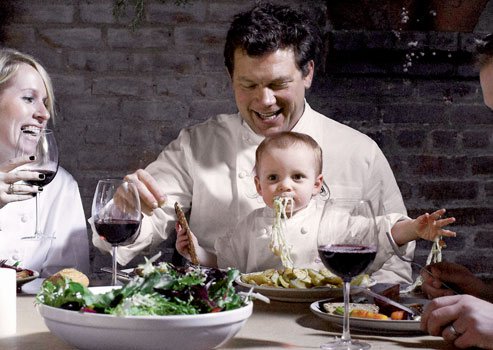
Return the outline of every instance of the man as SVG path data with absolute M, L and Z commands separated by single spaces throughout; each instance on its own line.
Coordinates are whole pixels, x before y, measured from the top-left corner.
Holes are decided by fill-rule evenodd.
M 305 100 L 305 91 L 311 86 L 320 42 L 319 33 L 307 16 L 288 7 L 264 4 L 236 16 L 228 32 L 224 52 L 225 62 L 230 76 L 239 113 L 234 115 L 219 115 L 201 124 L 182 130 L 178 138 L 169 144 L 154 162 L 144 170 L 139 170 L 125 177 L 138 184 L 143 210 L 149 216 L 145 217 L 140 235 L 134 244 L 119 249 L 119 261 L 125 264 L 143 249 L 169 238 L 174 231 L 175 216 L 172 204 L 177 202 L 190 212 L 190 226 L 203 248 L 213 251 L 215 239 L 224 235 L 253 210 L 263 205 L 262 199 L 256 193 L 253 174 L 255 150 L 264 137 L 280 131 L 289 130 L 310 134 L 323 148 L 325 168 L 323 174 L 329 187 L 324 190 L 334 197 L 364 197 L 390 212 L 407 213 L 402 198 L 389 164 L 376 144 L 366 136 L 346 126 L 336 122 L 312 110 Z M 393 256 L 375 276 L 380 282 L 411 282 L 411 267 Z M 96 246 L 109 251 L 109 246 L 94 234 L 93 241 Z M 414 249 L 414 242 L 401 248 L 412 256 Z M 168 199 L 165 206 L 161 207 L 167 195 Z
M 444 262 L 429 266 L 432 276 L 428 273 L 422 272 L 423 282 L 422 288 L 426 295 L 435 298 L 428 306 L 423 314 L 421 326 L 423 330 L 437 336 L 441 335 L 446 340 L 452 342 L 456 347 L 461 348 L 477 347 L 487 349 L 493 349 L 493 285 L 485 283 L 466 268 L 454 263 Z M 478 60 L 480 72 L 480 82 L 485 105 L 493 110 L 493 34 L 489 34 L 477 44 Z M 448 285 L 453 284 L 458 291 L 466 294 L 462 295 L 454 295 L 455 293 L 442 285 L 442 281 Z

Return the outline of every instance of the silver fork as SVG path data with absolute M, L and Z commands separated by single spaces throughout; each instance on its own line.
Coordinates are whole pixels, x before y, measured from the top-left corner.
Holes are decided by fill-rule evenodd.
M 399 259 L 405 262 L 407 262 L 414 265 L 420 269 L 420 271 L 424 271 L 434 278 L 436 278 L 433 274 L 432 272 L 413 260 L 409 259 L 404 256 L 396 245 L 390 233 L 391 232 L 386 232 L 387 237 L 394 252 Z M 450 290 L 456 294 L 461 294 L 453 288 L 443 282 L 441 282 L 442 286 Z

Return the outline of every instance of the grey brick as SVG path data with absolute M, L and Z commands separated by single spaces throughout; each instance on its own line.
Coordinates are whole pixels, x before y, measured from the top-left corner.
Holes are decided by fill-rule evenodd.
M 102 46 L 102 39 L 101 30 L 96 28 L 54 28 L 52 29 L 40 29 L 40 37 L 54 46 L 62 48 L 73 48 L 77 49 L 82 48 L 97 48 Z
M 167 48 L 171 42 L 171 30 L 164 28 L 160 28 L 138 29 L 130 32 L 128 28 L 118 29 L 109 29 L 108 31 L 108 45 L 113 48 L 128 48 L 132 49 L 137 48 Z

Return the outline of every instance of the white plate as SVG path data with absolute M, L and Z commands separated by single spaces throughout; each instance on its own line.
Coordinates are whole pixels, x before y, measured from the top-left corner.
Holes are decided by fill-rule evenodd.
M 319 300 L 325 298 L 333 298 L 342 296 L 342 289 L 340 288 L 319 287 L 307 289 L 285 288 L 278 287 L 258 286 L 245 283 L 239 277 L 235 280 L 237 284 L 247 289 L 253 288 L 253 290 L 267 297 L 272 300 L 291 302 L 311 302 L 315 300 Z
M 255 291 L 269 298 L 268 299 L 289 302 L 312 302 L 317 300 L 341 297 L 343 296 L 342 288 L 321 287 L 309 288 L 305 289 L 262 286 L 254 285 L 243 282 L 240 274 L 235 281 L 240 286 L 248 290 L 252 288 Z M 376 282 L 373 279 L 368 286 L 374 285 Z M 356 289 L 353 293 L 359 293 Z
M 213 313 L 194 315 L 146 316 L 129 316 L 123 317 L 101 314 L 76 312 L 39 304 L 38 310 L 49 330 L 75 348 L 85 350 L 128 350 L 139 349 L 162 350 L 171 349 L 189 350 L 211 349 L 222 344 L 234 336 L 242 327 L 252 312 L 253 303 L 249 302 L 246 306 L 233 310 Z M 96 293 L 106 292 L 113 287 L 94 287 L 90 289 Z
M 421 334 L 423 333 L 420 328 L 420 320 L 379 320 L 359 318 L 352 318 L 350 320 L 350 331 L 358 331 L 367 333 L 390 334 Z M 320 303 L 324 302 L 323 300 L 321 301 L 313 302 L 310 306 L 310 310 L 317 316 L 330 322 L 342 328 L 343 322 L 343 316 L 330 314 L 321 309 Z M 409 298 L 401 298 L 401 304 L 412 304 L 419 303 L 424 305 L 429 302 L 427 299 Z
M 34 273 L 32 274 L 34 275 L 23 278 L 21 278 L 16 280 L 17 286 L 18 289 L 22 287 L 22 285 L 34 280 L 39 277 L 39 272 L 38 272 L 34 270 L 30 270 Z

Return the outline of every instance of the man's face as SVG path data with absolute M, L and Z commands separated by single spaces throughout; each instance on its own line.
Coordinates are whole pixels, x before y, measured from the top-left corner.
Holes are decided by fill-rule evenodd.
M 490 62 L 487 66 L 483 67 L 480 72 L 480 80 L 483 96 L 484 102 L 489 108 L 493 110 L 493 62 Z
M 308 74 L 303 78 L 301 71 L 296 67 L 294 54 L 291 49 L 280 49 L 273 53 L 258 57 L 250 57 L 240 49 L 236 49 L 234 57 L 234 70 L 232 78 L 232 82 L 237 106 L 242 117 L 255 133 L 266 136 L 282 131 L 287 131 L 292 129 L 303 114 L 304 108 L 305 89 L 310 87 L 313 77 L 314 63 L 310 62 Z

